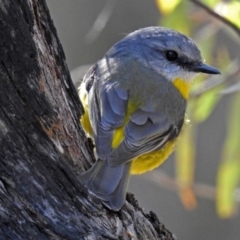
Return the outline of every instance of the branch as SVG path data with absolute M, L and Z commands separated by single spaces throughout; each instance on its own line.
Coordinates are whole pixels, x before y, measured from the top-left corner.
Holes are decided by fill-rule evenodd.
M 223 17 L 217 13 L 215 12 L 207 6 L 199 1 L 200 0 L 189 0 L 193 3 L 203 9 L 209 14 L 215 18 L 219 20 L 232 29 L 233 29 L 233 30 L 240 38 L 240 30 L 237 26 L 227 19 Z
M 154 183 L 158 186 L 166 189 L 170 191 L 177 192 L 183 187 L 177 180 L 170 177 L 168 175 L 161 171 L 154 171 L 144 175 L 144 178 Z M 216 191 L 215 187 L 199 183 L 194 183 L 192 187 L 195 194 L 200 197 L 205 199 L 214 200 L 216 199 Z

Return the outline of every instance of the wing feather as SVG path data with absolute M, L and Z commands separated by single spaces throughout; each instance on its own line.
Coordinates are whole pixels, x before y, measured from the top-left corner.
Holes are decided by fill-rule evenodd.
M 125 163 L 142 154 L 144 154 L 160 148 L 166 143 L 171 136 L 172 132 L 174 128 L 168 119 L 168 118 L 163 116 L 161 117 L 158 115 L 153 113 L 149 113 L 139 108 L 131 117 L 125 129 L 125 137 L 121 144 L 115 149 L 111 153 L 108 158 L 109 165 L 114 166 L 120 165 Z
M 98 94 L 96 86 L 91 89 L 93 91 L 92 98 L 89 102 L 91 114 L 91 119 L 92 123 L 95 127 L 94 139 L 96 147 L 96 153 L 100 159 L 106 159 L 112 150 L 112 139 L 114 131 L 119 127 L 123 125 L 124 119 L 126 112 L 128 99 L 127 98 L 128 94 L 126 90 L 121 89 L 115 85 L 109 83 L 104 85 L 103 86 L 99 94 Z M 94 114 L 98 112 L 100 114 Z

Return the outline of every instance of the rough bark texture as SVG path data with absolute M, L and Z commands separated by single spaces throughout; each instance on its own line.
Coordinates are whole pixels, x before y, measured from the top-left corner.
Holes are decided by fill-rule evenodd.
M 132 195 L 128 194 L 128 200 L 121 211 L 117 213 L 111 212 L 104 207 L 99 200 L 88 194 L 77 178 L 83 169 L 87 169 L 93 162 L 93 157 L 90 145 L 79 125 L 79 119 L 82 109 L 75 89 L 73 85 L 67 68 L 63 51 L 44 0 L 0 0 L 0 7 L 0 148 L 0 239 L 145 239 L 173 239 L 171 233 L 167 231 L 157 218 L 154 213 L 147 214 L 140 208 Z

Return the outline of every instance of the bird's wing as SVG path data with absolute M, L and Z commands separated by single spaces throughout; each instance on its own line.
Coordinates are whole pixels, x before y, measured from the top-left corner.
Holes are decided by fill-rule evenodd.
M 125 136 L 122 142 L 117 148 L 112 151 L 108 159 L 109 165 L 114 166 L 120 165 L 127 162 L 140 155 L 162 148 L 166 142 L 173 138 L 177 136 L 179 131 L 178 127 L 172 124 L 169 119 L 165 116 L 161 116 L 160 114 L 148 112 L 148 110 L 144 108 L 140 108 L 132 114 L 130 120 L 127 124 L 125 128 Z
M 97 82 L 93 87 L 89 93 L 89 97 L 92 99 L 89 102 L 90 114 L 91 124 L 94 131 L 94 139 L 96 147 L 96 151 L 99 158 L 105 160 L 112 150 L 112 140 L 115 129 L 119 128 L 123 125 L 127 107 L 128 97 L 128 92 L 120 88 L 115 84 L 104 84 L 100 87 L 97 86 Z

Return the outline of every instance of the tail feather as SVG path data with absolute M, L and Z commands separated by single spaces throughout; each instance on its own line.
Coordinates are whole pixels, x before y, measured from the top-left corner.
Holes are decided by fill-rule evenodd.
M 102 160 L 98 160 L 92 168 L 83 174 L 82 173 L 81 179 L 82 183 L 86 186 L 91 193 L 102 200 L 104 205 L 111 209 L 116 211 L 120 209 L 124 203 L 125 199 L 127 186 L 129 177 L 130 163 L 129 163 L 114 167 L 108 165 L 107 161 Z

